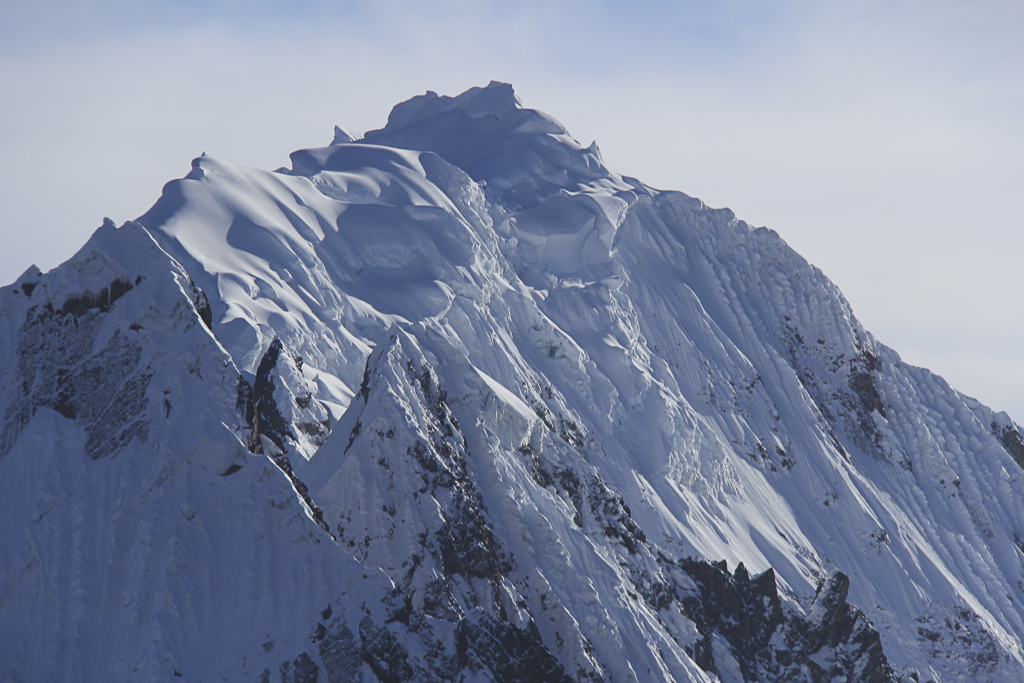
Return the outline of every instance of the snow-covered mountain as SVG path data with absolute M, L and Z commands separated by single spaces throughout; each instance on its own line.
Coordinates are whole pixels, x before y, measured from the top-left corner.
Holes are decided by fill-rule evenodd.
M 293 152 L 291 168 L 265 172 L 201 156 L 138 221 L 103 225 L 72 259 L 45 275 L 32 267 L 0 295 L 0 679 L 15 681 L 670 681 L 1024 681 L 1024 439 L 1018 426 L 872 339 L 834 285 L 777 236 L 681 193 L 656 190 L 606 167 L 596 146 L 582 147 L 553 117 L 521 106 L 509 85 L 493 83 L 452 98 L 427 93 L 394 107 L 386 126 L 357 140 L 338 128 L 331 146 Z

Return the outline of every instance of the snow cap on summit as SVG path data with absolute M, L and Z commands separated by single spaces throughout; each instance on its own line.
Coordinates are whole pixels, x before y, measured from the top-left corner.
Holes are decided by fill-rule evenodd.
M 439 96 L 433 91 L 428 91 L 423 95 L 417 96 L 395 106 L 390 113 L 385 131 L 406 127 L 420 121 L 454 110 L 462 110 L 472 118 L 491 116 L 499 119 L 511 110 L 521 107 L 521 102 L 515 93 L 511 84 L 492 81 L 485 87 L 474 87 L 455 97 Z
M 395 106 L 385 127 L 365 134 L 363 143 L 432 152 L 467 172 L 473 179 L 486 185 L 491 199 L 511 208 L 528 208 L 563 190 L 574 192 L 601 180 L 623 191 L 631 188 L 603 164 L 595 147 L 587 148 L 574 139 L 560 122 L 544 112 L 522 107 L 511 85 L 492 81 L 488 86 L 473 88 L 456 97 L 439 96 L 432 91 Z

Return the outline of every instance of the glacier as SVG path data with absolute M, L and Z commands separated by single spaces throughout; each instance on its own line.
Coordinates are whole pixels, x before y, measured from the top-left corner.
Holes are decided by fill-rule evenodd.
M 777 236 L 681 193 L 655 189 L 607 167 L 596 144 L 582 146 L 552 116 L 523 107 L 509 84 L 494 82 L 452 98 L 429 92 L 394 107 L 384 127 L 357 137 L 339 128 L 331 145 L 292 152 L 290 167 L 264 172 L 201 155 L 144 215 L 119 227 L 107 220 L 73 258 L 46 274 L 33 267 L 0 292 L 0 484 L 5 523 L 0 531 L 0 679 L 14 681 L 172 680 L 331 681 L 1024 681 L 1024 439 L 1019 426 L 878 342 L 861 326 L 839 289 Z

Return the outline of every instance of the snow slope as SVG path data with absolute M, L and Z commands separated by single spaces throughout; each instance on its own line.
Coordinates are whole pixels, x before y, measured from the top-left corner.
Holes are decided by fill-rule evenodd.
M 430 93 L 396 106 L 384 129 L 291 154 L 292 168 L 267 173 L 202 156 L 137 222 L 103 226 L 73 259 L 45 275 L 32 269 L 0 293 L 0 475 L 6 522 L 0 536 L 0 674 L 12 680 L 562 680 L 896 680 L 1016 680 L 1024 678 L 1024 471 L 1024 439 L 1018 426 L 873 340 L 832 283 L 777 237 L 680 193 L 660 191 L 607 169 L 596 146 L 580 146 L 553 117 L 521 106 L 509 85 L 494 83 L 450 99 Z

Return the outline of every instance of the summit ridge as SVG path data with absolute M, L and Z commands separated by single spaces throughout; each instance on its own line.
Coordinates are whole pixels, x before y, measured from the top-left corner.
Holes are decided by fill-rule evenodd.
M 511 84 L 492 81 L 485 87 L 474 87 L 456 97 L 439 96 L 433 91 L 428 91 L 423 95 L 417 96 L 395 106 L 390 113 L 385 129 L 395 130 L 410 127 L 429 118 L 456 110 L 464 111 L 470 118 L 491 117 L 500 119 L 512 110 L 521 108 L 522 104 Z

